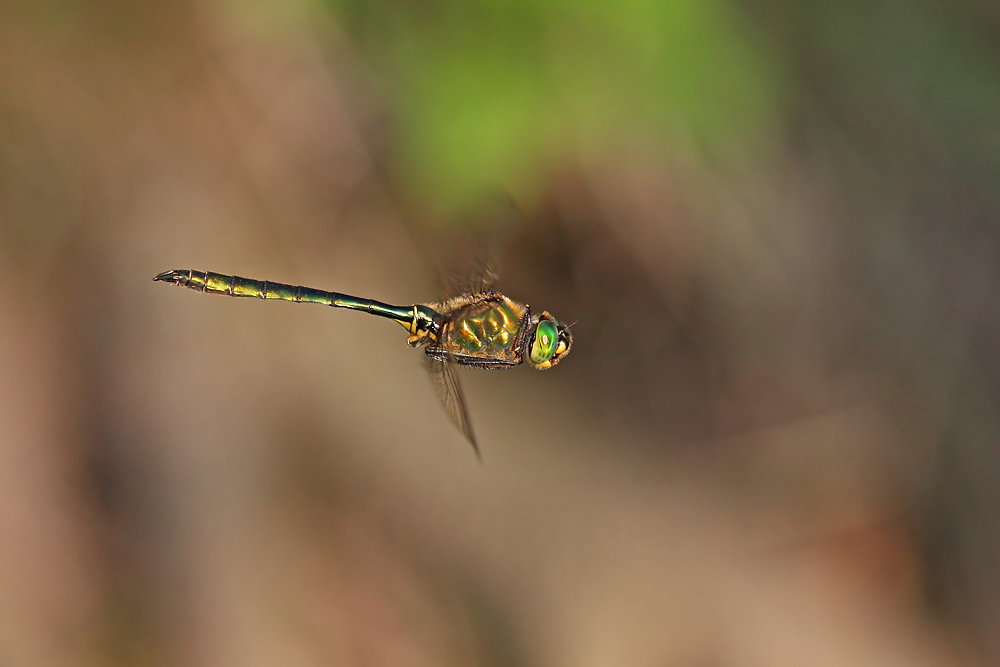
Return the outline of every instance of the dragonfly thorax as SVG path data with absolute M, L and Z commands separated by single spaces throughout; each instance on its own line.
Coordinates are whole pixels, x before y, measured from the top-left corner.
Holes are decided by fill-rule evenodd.
M 503 355 L 511 350 L 518 337 L 524 315 L 523 308 L 519 308 L 522 312 L 516 313 L 512 304 L 502 297 L 468 305 L 454 314 L 448 330 L 449 341 L 467 353 L 492 356 Z
M 441 315 L 441 325 L 435 341 L 428 343 L 427 354 L 433 357 L 484 368 L 508 368 L 524 362 L 541 371 L 556 365 L 569 351 L 572 341 L 570 331 L 547 312 L 533 314 L 527 305 L 516 302 L 497 292 L 487 292 L 475 295 L 464 295 L 433 306 Z
M 524 339 L 523 330 L 530 317 L 528 308 L 496 292 L 456 297 L 436 307 L 442 314 L 442 322 L 438 340 L 441 350 L 462 363 L 478 366 L 480 362 L 489 363 L 493 367 L 507 367 L 521 363 Z

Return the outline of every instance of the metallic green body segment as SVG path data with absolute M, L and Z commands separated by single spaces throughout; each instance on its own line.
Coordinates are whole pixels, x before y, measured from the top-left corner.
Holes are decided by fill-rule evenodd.
M 233 296 L 318 304 L 363 311 L 371 314 L 394 319 L 408 329 L 412 328 L 415 320 L 425 323 L 440 322 L 440 315 L 425 306 L 395 306 L 368 299 L 305 287 L 251 279 L 236 276 L 190 270 L 175 270 L 159 274 L 154 280 L 168 282 L 199 291 Z
M 470 307 L 455 319 L 453 332 L 453 340 L 460 348 L 477 355 L 498 356 L 508 351 L 516 340 L 520 325 L 520 321 L 507 303 L 500 301 Z
M 295 288 L 289 285 L 277 283 L 269 283 L 265 281 L 266 289 L 262 290 L 262 298 L 267 299 L 290 301 L 295 301 Z
M 233 276 L 232 287 L 232 295 L 239 297 L 258 297 L 262 287 L 261 281 L 260 281 Z
M 208 272 L 204 284 L 204 291 L 215 293 L 230 293 L 235 276 L 227 276 Z

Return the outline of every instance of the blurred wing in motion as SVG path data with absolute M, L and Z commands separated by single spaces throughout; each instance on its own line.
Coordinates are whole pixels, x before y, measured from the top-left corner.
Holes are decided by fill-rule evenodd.
M 474 295 L 492 291 L 499 278 L 498 268 L 499 262 L 497 258 L 499 254 L 498 246 L 495 242 L 491 242 L 489 247 L 484 251 L 482 256 L 476 256 L 459 269 L 454 269 L 450 277 L 446 282 L 447 296 Z
M 498 195 L 490 198 L 488 204 L 465 213 L 449 232 L 439 233 L 434 240 L 439 260 L 439 267 L 446 269 L 439 274 L 447 297 L 479 294 L 492 291 L 499 278 L 503 248 L 512 231 L 518 227 L 525 215 L 509 195 Z
M 428 357 L 427 360 L 429 373 L 436 392 L 451 419 L 472 445 L 477 457 L 481 460 L 481 455 L 471 425 L 462 390 L 454 364 Z

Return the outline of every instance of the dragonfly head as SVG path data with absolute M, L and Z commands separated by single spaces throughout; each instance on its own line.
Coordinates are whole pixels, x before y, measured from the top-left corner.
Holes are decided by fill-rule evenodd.
M 546 311 L 532 319 L 533 329 L 529 347 L 529 362 L 535 369 L 544 370 L 552 367 L 568 354 L 572 345 L 572 336 L 569 328 L 559 322 Z

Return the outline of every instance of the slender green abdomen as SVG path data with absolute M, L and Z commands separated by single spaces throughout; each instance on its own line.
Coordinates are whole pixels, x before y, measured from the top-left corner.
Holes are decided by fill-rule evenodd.
M 190 270 L 175 270 L 159 274 L 154 280 L 168 282 L 203 292 L 233 296 L 286 301 L 298 303 L 312 303 L 364 311 L 376 315 L 393 319 L 409 328 L 418 310 L 428 310 L 420 306 L 394 306 L 376 301 L 318 289 L 215 273 Z

